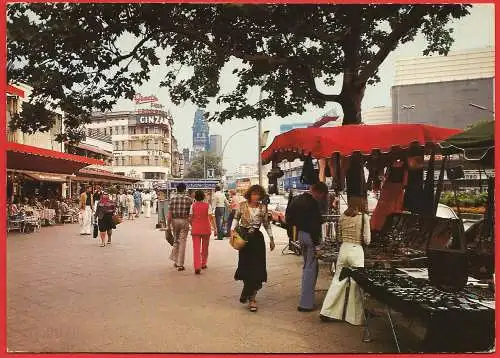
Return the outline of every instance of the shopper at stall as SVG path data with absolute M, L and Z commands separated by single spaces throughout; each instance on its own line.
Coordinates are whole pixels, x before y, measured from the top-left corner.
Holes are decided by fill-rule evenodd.
M 371 239 L 370 228 L 370 221 L 367 208 L 367 203 L 366 198 L 358 197 L 349 198 L 348 209 L 340 216 L 339 223 L 340 240 L 342 241 L 336 265 L 336 270 L 329 289 L 325 298 L 323 304 L 320 314 L 321 320 L 344 320 L 354 325 L 362 325 L 364 314 L 363 310 L 362 295 L 356 282 L 349 278 L 339 279 L 343 267 L 364 267 L 364 256 L 363 245 L 368 245 Z
M 151 194 L 149 190 L 147 190 L 144 192 L 143 201 L 145 217 L 147 218 L 151 218 L 151 211 L 152 201 Z
M 92 219 L 93 205 L 93 201 L 92 186 L 87 186 L 85 191 L 81 193 L 79 206 L 82 218 L 80 225 L 80 235 L 91 235 L 92 229 Z
M 110 200 L 108 193 L 102 191 L 100 200 L 97 204 L 95 216 L 97 220 L 101 241 L 101 247 L 105 247 L 106 245 L 106 233 L 108 238 L 107 240 L 107 244 L 111 246 L 112 229 L 116 228 L 112 218 L 116 208 L 116 206 L 114 202 Z
M 185 250 L 187 237 L 189 230 L 189 216 L 192 200 L 186 193 L 186 186 L 183 182 L 177 185 L 177 194 L 170 199 L 167 223 L 167 227 L 172 230 L 174 237 L 174 243 L 170 258 L 171 260 L 175 262 L 174 267 L 176 267 L 178 271 L 184 271 Z
M 215 192 L 212 199 L 212 206 L 214 209 L 215 217 L 217 228 L 217 240 L 223 240 L 225 235 L 224 230 L 223 223 L 225 212 L 226 207 L 229 207 L 229 203 L 225 195 L 221 190 L 221 188 L 218 184 L 215 188 Z
M 137 218 L 140 216 L 142 209 L 142 195 L 138 188 L 136 188 L 133 194 L 134 200 L 135 213 Z
M 207 267 L 208 251 L 210 239 L 210 235 L 213 230 L 215 237 L 217 233 L 213 212 L 213 211 L 210 205 L 204 201 L 205 195 L 202 190 L 197 190 L 195 193 L 195 202 L 191 205 L 190 212 L 191 233 L 193 241 L 193 259 L 195 274 L 200 274 L 202 269 L 206 269 Z
M 312 185 L 309 192 L 302 194 L 291 201 L 287 207 L 285 215 L 285 222 L 291 227 L 296 227 L 297 238 L 302 248 L 302 252 L 304 260 L 300 300 L 298 310 L 302 312 L 309 312 L 314 310 L 315 294 L 314 296 L 318 272 L 318 264 L 317 255 L 321 242 L 322 228 L 321 203 L 324 202 L 328 193 L 328 188 L 325 183 L 319 182 Z
M 247 242 L 243 248 L 239 250 L 238 266 L 234 276 L 235 280 L 241 280 L 244 284 L 240 298 L 241 303 L 248 303 L 248 309 L 252 312 L 257 312 L 256 294 L 262 287 L 262 283 L 267 281 L 266 256 L 265 240 L 260 228 L 263 225 L 270 239 L 270 251 L 274 250 L 275 247 L 273 235 L 269 221 L 267 207 L 260 202 L 266 195 L 264 188 L 258 185 L 252 185 L 245 195 L 247 201 L 240 204 L 239 208 L 236 212 L 232 223 L 231 232 L 233 236 L 237 234 L 242 235 Z

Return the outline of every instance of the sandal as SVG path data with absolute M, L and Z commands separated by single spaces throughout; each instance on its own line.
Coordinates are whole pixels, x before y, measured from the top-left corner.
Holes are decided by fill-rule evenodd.
M 253 300 L 249 302 L 248 309 L 252 312 L 257 312 L 257 307 L 256 302 L 257 301 Z
M 177 266 L 177 271 L 184 271 L 185 270 L 184 266 Z
M 107 245 L 105 243 L 101 243 L 100 247 L 104 247 Z

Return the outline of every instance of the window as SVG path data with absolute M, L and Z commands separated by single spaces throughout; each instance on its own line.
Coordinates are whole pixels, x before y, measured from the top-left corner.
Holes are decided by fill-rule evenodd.
M 127 127 L 126 126 L 122 126 L 122 134 L 127 134 Z
M 145 165 L 148 166 L 149 166 L 150 162 L 150 159 L 147 155 L 145 158 Z
M 112 135 L 113 133 L 113 129 L 111 126 L 109 130 L 109 135 Z
M 144 134 L 149 134 L 148 131 L 148 129 L 150 128 L 146 127 L 144 129 Z

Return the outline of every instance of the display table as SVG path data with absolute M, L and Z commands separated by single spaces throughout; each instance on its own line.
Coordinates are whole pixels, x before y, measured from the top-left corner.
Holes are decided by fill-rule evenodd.
M 454 293 L 445 292 L 431 285 L 427 279 L 412 277 L 407 273 L 396 269 L 380 269 L 358 268 L 354 269 L 344 268 L 341 274 L 341 278 L 350 277 L 357 282 L 361 290 L 385 305 L 387 315 L 392 331 L 397 350 L 400 352 L 397 330 L 392 321 L 391 310 L 397 311 L 411 319 L 418 319 L 426 326 L 426 333 L 422 343 L 421 352 L 471 352 L 488 351 L 494 348 L 495 335 L 494 331 L 495 319 L 494 302 L 483 300 L 476 294 L 465 290 Z M 364 341 L 370 341 L 369 319 L 365 316 Z

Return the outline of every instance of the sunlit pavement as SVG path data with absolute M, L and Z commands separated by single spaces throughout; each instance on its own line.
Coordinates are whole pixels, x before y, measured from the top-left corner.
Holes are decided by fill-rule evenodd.
M 201 276 L 194 275 L 192 264 L 192 246 L 189 238 L 186 253 L 186 271 L 177 273 L 168 257 L 170 247 L 164 238 L 164 234 L 154 229 L 155 218 L 123 222 L 113 234 L 113 246 L 100 248 L 97 239 L 79 235 L 78 223 L 42 228 L 41 232 L 30 234 L 9 233 L 7 240 L 7 329 L 8 351 L 55 352 L 294 352 L 300 353 L 355 352 L 392 352 L 394 348 L 390 331 L 383 320 L 374 321 L 372 334 L 375 338 L 372 343 L 361 343 L 362 328 L 343 323 L 324 323 L 319 320 L 319 312 L 301 313 L 296 310 L 298 299 L 301 270 L 301 258 L 293 255 L 281 255 L 286 242 L 285 230 L 274 227 L 277 249 L 268 255 L 268 282 L 258 296 L 259 312 L 251 313 L 238 300 L 242 284 L 233 280 L 238 253 L 230 247 L 227 241 L 211 241 L 208 268 Z M 331 279 L 327 265 L 321 265 L 317 301 L 320 306 Z

